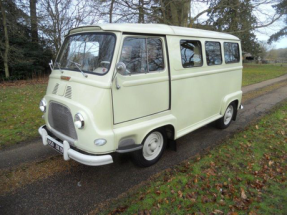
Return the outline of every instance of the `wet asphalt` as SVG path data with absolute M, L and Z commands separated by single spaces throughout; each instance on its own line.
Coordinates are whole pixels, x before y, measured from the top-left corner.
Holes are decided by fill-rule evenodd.
M 230 127 L 224 130 L 219 130 L 210 125 L 208 125 L 189 134 L 177 140 L 177 152 L 169 150 L 166 151 L 160 161 L 154 166 L 147 168 L 139 168 L 133 165 L 128 156 L 115 154 L 114 159 L 114 163 L 109 165 L 97 167 L 92 167 L 80 165 L 67 172 L 63 172 L 47 179 L 38 181 L 19 189 L 15 192 L 0 197 L 0 214 L 85 214 L 95 209 L 102 203 L 117 197 L 142 182 L 147 180 L 155 174 L 161 171 L 180 163 L 185 160 L 198 154 L 211 147 L 218 145 L 224 140 L 246 127 L 251 122 L 265 114 L 277 104 L 287 99 L 287 85 L 276 90 L 248 101 L 244 103 L 244 109 L 240 111 L 236 121 L 232 123 Z

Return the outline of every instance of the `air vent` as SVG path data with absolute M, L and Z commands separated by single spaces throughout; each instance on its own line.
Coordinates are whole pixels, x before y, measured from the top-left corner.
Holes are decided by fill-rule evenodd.
M 59 84 L 57 83 L 54 88 L 52 92 L 52 94 L 56 94 L 58 90 Z
M 72 87 L 71 86 L 67 86 L 65 94 L 65 97 L 71 99 L 72 97 Z

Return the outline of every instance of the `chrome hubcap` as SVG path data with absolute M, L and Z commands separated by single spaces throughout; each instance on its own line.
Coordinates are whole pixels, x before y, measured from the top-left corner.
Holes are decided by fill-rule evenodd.
M 234 110 L 234 109 L 232 105 L 229 105 L 225 113 L 224 118 L 224 124 L 227 125 L 229 124 L 232 119 L 233 114 Z
M 152 160 L 156 158 L 160 153 L 162 149 L 163 145 L 163 141 L 164 141 L 163 137 L 161 133 L 156 131 L 157 132 L 152 132 L 146 139 L 144 143 L 143 150 L 143 155 L 146 160 Z

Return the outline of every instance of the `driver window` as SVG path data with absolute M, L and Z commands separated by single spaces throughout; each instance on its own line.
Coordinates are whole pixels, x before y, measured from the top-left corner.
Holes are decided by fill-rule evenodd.
M 126 66 L 126 73 L 121 75 L 127 75 L 145 73 L 156 71 L 164 70 L 164 63 L 163 56 L 162 43 L 161 39 L 157 38 L 137 38 L 127 37 L 124 41 L 121 55 L 120 62 L 123 62 Z
M 126 66 L 126 72 L 127 74 L 131 74 L 146 73 L 147 71 L 147 64 L 146 43 L 146 39 L 144 38 L 130 38 L 130 37 L 125 39 L 122 50 L 120 61 L 124 63 Z

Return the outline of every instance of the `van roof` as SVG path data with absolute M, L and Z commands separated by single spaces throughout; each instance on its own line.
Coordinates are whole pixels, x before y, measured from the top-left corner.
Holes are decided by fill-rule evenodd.
M 86 31 L 96 30 L 113 31 L 132 33 L 144 33 L 148 34 L 169 35 L 190 36 L 194 37 L 209 38 L 226 39 L 231 40 L 239 40 L 239 38 L 235 36 L 226 33 L 222 33 L 213 31 L 204 30 L 192 28 L 181 27 L 175 26 L 171 26 L 163 24 L 132 24 L 128 23 L 124 24 L 117 24 L 111 23 L 113 24 L 100 24 L 85 26 L 74 28 L 69 31 L 69 34 L 78 33 Z

